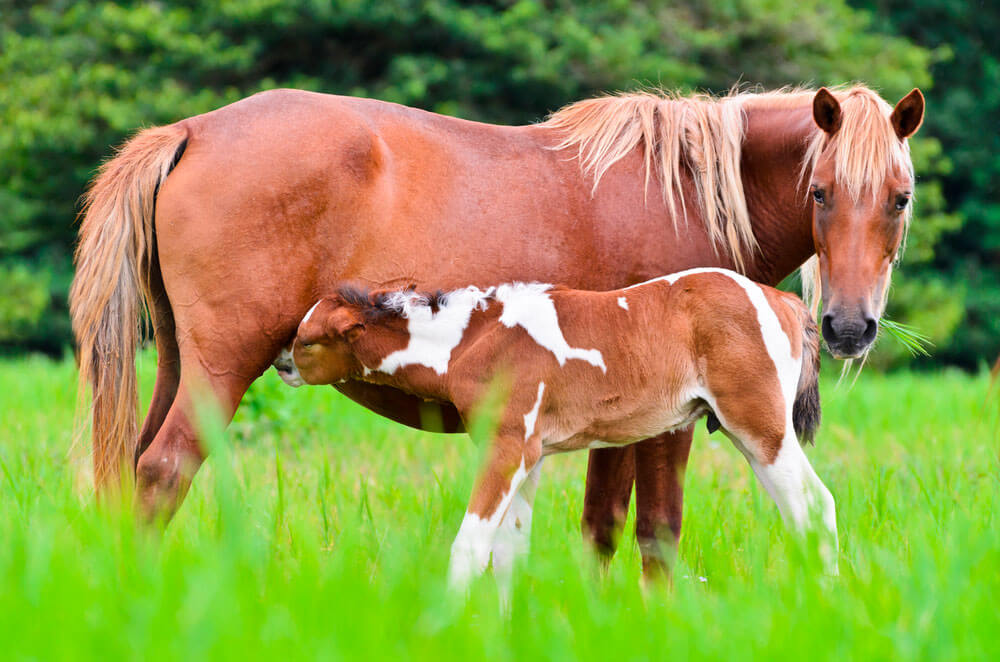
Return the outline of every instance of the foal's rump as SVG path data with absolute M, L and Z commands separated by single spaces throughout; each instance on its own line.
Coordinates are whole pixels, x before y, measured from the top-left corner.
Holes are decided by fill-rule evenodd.
M 676 289 L 677 304 L 687 311 L 691 319 L 699 376 L 714 402 L 713 408 L 727 428 L 736 429 L 762 441 L 776 453 L 786 435 L 789 417 L 800 440 L 810 441 L 819 422 L 820 410 L 818 386 L 819 351 L 818 330 L 806 306 L 798 297 L 751 281 L 733 272 L 713 269 L 704 269 L 665 277 Z

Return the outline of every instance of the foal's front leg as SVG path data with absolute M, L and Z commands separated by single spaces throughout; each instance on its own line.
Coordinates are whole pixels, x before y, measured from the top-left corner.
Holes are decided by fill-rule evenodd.
M 519 558 L 523 558 L 529 551 L 534 498 L 536 493 L 542 464 L 540 459 L 530 471 L 513 498 L 502 520 L 495 536 L 492 551 L 493 572 L 501 586 L 511 585 L 514 564 Z
M 495 441 L 486 467 L 477 480 L 467 511 L 457 536 L 452 546 L 449 573 L 449 584 L 456 589 L 464 589 L 473 578 L 483 573 L 488 566 L 498 530 L 529 475 L 535 473 L 533 479 L 537 481 L 537 473 L 533 471 L 540 460 L 540 453 L 521 438 L 514 436 L 502 436 Z M 509 572 L 510 560 L 501 558 L 502 571 Z

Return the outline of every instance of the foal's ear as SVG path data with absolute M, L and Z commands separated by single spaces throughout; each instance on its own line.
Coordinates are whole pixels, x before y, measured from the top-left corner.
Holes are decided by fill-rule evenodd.
M 326 326 L 327 335 L 332 338 L 339 336 L 345 339 L 349 342 L 355 341 L 364 331 L 364 321 L 359 311 L 354 307 L 340 305 L 333 309 L 327 317 Z
M 925 100 L 919 88 L 915 88 L 897 103 L 890 117 L 891 122 L 897 136 L 902 140 L 914 134 L 922 124 L 925 107 Z
M 841 127 L 842 118 L 840 104 L 834 95 L 827 88 L 823 87 L 816 92 L 813 101 L 813 115 L 815 123 L 827 134 L 832 135 Z

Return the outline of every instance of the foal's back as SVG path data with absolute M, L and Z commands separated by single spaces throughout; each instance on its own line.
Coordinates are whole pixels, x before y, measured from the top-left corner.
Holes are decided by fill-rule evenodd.
M 699 269 L 663 277 L 630 288 L 607 292 L 539 288 L 518 290 L 492 304 L 478 331 L 473 324 L 454 361 L 452 392 L 459 407 L 480 393 L 484 381 L 509 372 L 515 384 L 508 407 L 510 427 L 521 426 L 522 413 L 535 411 L 543 446 L 550 452 L 630 442 L 691 424 L 710 409 L 724 408 L 736 424 L 779 444 L 785 425 L 785 404 L 793 402 L 802 354 L 803 323 L 809 316 L 800 300 L 724 269 Z

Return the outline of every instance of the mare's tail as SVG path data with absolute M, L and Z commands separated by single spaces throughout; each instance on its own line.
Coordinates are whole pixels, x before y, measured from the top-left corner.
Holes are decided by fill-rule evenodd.
M 82 405 L 88 383 L 92 393 L 92 423 L 94 479 L 98 489 L 119 485 L 123 464 L 131 460 L 137 438 L 137 384 L 134 360 L 140 336 L 139 322 L 143 310 L 150 310 L 152 269 L 158 268 L 154 255 L 154 207 L 157 190 L 181 156 L 187 141 L 187 130 L 180 124 L 143 130 L 126 143 L 116 156 L 102 166 L 86 197 L 78 247 L 75 254 L 76 272 L 70 293 L 70 310 L 79 353 L 79 401 Z

